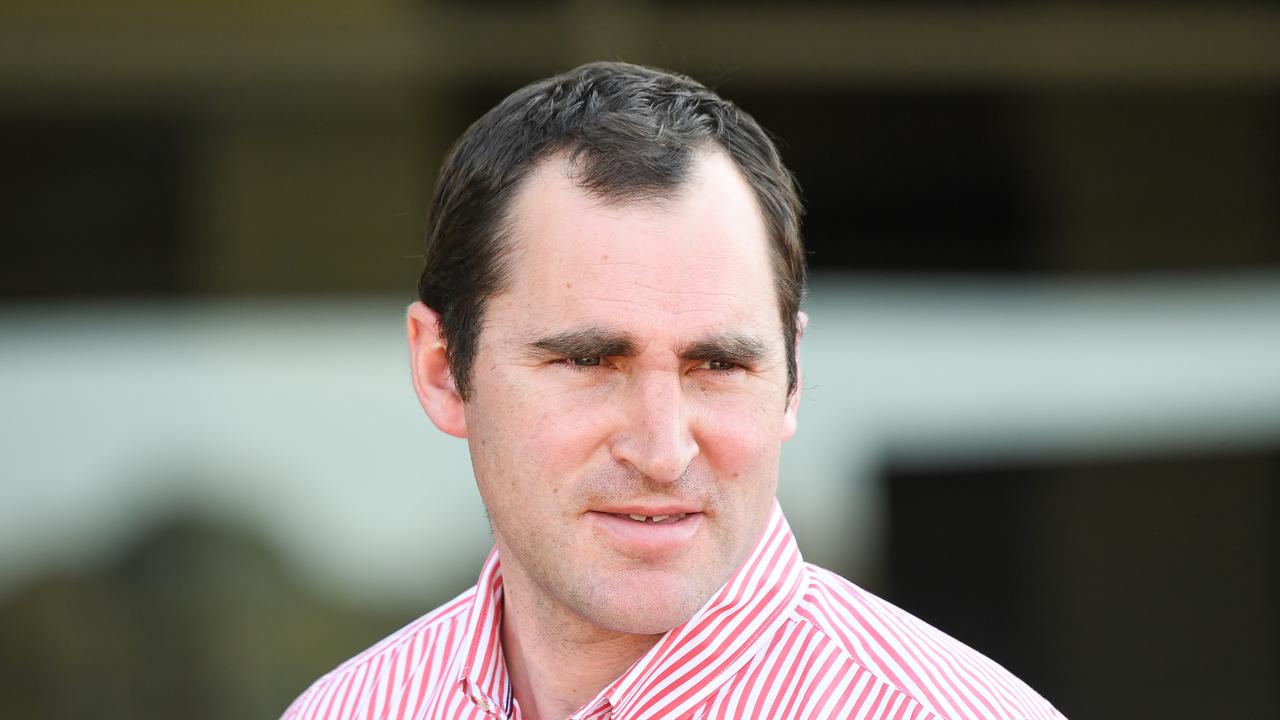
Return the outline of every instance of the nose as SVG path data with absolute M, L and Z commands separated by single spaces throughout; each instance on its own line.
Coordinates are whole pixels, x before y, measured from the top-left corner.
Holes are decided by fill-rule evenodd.
M 630 465 L 649 479 L 662 483 L 671 483 L 680 478 L 700 451 L 693 430 L 692 412 L 685 399 L 678 373 L 651 371 L 632 377 L 626 390 L 627 396 L 619 408 L 621 417 L 612 440 L 611 452 L 616 459 Z

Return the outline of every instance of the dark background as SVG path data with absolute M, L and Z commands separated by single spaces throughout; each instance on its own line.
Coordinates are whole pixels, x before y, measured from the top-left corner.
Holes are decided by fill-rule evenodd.
M 972 278 L 1019 281 L 1250 275 L 1280 267 L 1280 8 L 1274 3 L 1147 2 L 1119 5 L 993 2 L 827 3 L 388 2 L 359 5 L 273 1 L 249 8 L 140 2 L 73 12 L 69 3 L 15 3 L 0 15 L 0 211 L 6 235 L 0 299 L 12 308 L 49 302 L 411 294 L 424 208 L 439 158 L 468 122 L 524 82 L 595 58 L 619 58 L 689 72 L 747 109 L 775 134 L 804 191 L 812 271 L 887 278 Z M 879 474 L 888 500 L 885 573 L 868 587 L 998 659 L 1074 718 L 1277 716 L 1277 517 L 1280 444 L 1274 437 L 1238 447 L 1189 447 L 1176 452 L 926 467 L 889 453 Z M 261 537 L 195 518 L 176 517 L 142 533 L 99 568 L 35 577 L 0 601 L 0 715 L 15 717 L 273 717 L 313 678 L 429 607 L 369 610 L 329 599 L 301 582 Z

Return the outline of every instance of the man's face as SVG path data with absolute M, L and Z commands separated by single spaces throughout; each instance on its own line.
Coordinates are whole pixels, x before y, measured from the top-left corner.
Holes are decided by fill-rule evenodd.
M 477 482 L 488 510 L 510 587 L 530 588 L 536 608 L 607 631 L 643 634 L 662 633 L 688 619 L 745 560 L 764 528 L 775 494 L 780 444 L 794 432 L 796 403 L 787 397 L 786 339 L 779 319 L 765 227 L 751 190 L 731 160 L 720 151 L 699 154 L 689 181 L 662 201 L 610 203 L 579 189 L 568 176 L 563 159 L 543 161 L 514 198 L 510 289 L 488 301 L 472 373 L 474 394 L 465 407 L 466 429 Z

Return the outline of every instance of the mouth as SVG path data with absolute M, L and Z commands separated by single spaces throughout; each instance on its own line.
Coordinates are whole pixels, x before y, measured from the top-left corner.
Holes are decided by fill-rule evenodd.
M 678 522 L 684 519 L 689 515 L 695 513 L 682 513 L 654 515 L 649 516 L 640 514 L 630 513 L 608 513 L 613 516 L 622 519 L 628 519 L 635 522 L 654 524 L 670 524 Z
M 622 555 L 647 561 L 655 561 L 681 554 L 696 543 L 705 518 L 704 513 L 697 511 L 670 511 L 663 509 L 623 508 L 626 512 L 592 511 L 586 514 L 596 529 L 597 537 Z M 648 512 L 629 512 L 629 510 L 645 510 Z

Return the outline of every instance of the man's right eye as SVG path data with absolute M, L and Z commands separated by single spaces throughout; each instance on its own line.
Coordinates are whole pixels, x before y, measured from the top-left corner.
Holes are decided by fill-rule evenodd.
M 568 363 L 576 367 L 593 367 L 601 365 L 601 357 L 597 356 L 589 356 L 587 357 L 577 357 L 568 359 Z

